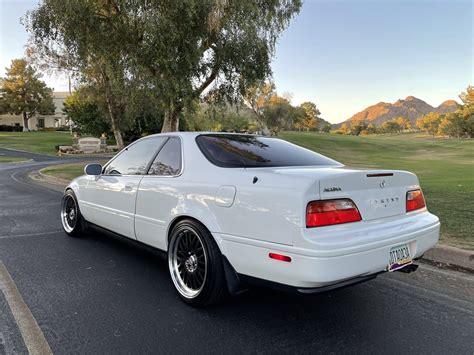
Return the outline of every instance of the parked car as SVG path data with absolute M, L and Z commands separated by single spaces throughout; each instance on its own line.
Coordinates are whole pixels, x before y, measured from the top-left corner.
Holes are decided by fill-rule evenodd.
M 171 280 L 182 299 L 190 304 L 201 306 L 217 302 L 230 292 L 236 292 L 243 283 L 261 282 L 271 286 L 307 293 L 322 291 L 371 279 L 381 272 L 416 269 L 412 262 L 438 242 L 440 224 L 437 217 L 428 212 L 417 177 L 407 171 L 350 168 L 329 158 L 280 139 L 252 135 L 178 132 L 148 136 L 133 143 L 121 151 L 105 165 L 90 164 L 85 167 L 85 175 L 77 178 L 66 188 L 62 202 L 61 219 L 65 232 L 72 236 L 81 236 L 87 227 L 101 228 L 167 252 Z

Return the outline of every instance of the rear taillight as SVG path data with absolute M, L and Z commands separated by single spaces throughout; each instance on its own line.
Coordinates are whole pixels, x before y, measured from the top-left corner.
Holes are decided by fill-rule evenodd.
M 406 212 L 409 212 L 420 209 L 425 207 L 425 202 L 422 191 L 418 189 L 419 190 L 416 190 L 408 191 L 406 197 Z
M 307 207 L 306 214 L 306 227 L 310 228 L 331 225 L 361 221 L 361 216 L 354 202 L 349 199 L 338 199 L 336 200 L 323 200 L 310 202 Z

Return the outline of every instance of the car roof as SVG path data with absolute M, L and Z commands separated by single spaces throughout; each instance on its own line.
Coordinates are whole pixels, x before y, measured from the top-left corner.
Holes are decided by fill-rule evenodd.
M 155 136 L 159 136 L 163 135 L 170 136 L 175 136 L 192 137 L 196 137 L 200 135 L 229 135 L 254 136 L 258 136 L 260 135 L 245 133 L 239 133 L 221 132 L 203 131 L 195 132 L 183 131 L 180 131 L 176 132 L 169 132 L 154 134 L 146 137 Z

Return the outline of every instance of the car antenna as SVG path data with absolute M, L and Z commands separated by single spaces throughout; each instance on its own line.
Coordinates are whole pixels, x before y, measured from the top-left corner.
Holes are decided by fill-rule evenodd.
M 253 180 L 253 184 L 254 184 L 258 181 L 258 177 L 256 176 L 254 176 Z

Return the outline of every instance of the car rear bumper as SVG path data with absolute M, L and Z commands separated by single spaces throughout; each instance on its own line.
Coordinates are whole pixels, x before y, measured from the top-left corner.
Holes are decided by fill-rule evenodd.
M 408 244 L 411 256 L 416 259 L 436 244 L 439 238 L 439 230 L 440 226 L 438 218 L 426 212 L 418 217 L 424 219 L 424 225 L 417 224 L 417 228 L 403 228 L 403 224 L 384 228 L 380 224 L 378 231 L 372 230 L 366 233 L 378 233 L 380 239 L 375 243 L 354 243 L 350 235 L 346 237 L 347 243 L 339 242 L 337 247 L 320 250 L 314 245 L 309 248 L 302 248 L 276 244 L 221 234 L 214 234 L 222 251 L 238 274 L 246 275 L 252 277 L 298 288 L 314 288 L 325 287 L 359 278 L 364 278 L 388 270 L 390 248 L 403 244 Z M 291 262 L 280 261 L 269 258 L 269 252 L 284 254 L 291 257 Z M 398 233 L 393 232 L 398 229 Z

